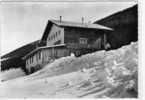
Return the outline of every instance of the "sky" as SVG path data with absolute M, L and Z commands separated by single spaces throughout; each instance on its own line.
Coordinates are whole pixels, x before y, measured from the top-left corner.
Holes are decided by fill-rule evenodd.
M 0 38 L 1 46 L 0 51 L 1 49 L 1 55 L 3 55 L 17 48 L 27 44 L 36 40 L 41 39 L 42 36 L 48 20 L 51 19 L 59 20 L 59 16 L 62 16 L 62 20 L 67 21 L 81 22 L 81 18 L 84 17 L 84 22 L 89 22 L 89 21 L 93 22 L 100 19 L 105 17 L 114 13 L 130 7 L 136 4 L 136 2 L 2 2 L 0 8 L 0 16 L 1 21 L 0 28 Z M 128 1 L 132 1 L 134 0 L 130 0 Z

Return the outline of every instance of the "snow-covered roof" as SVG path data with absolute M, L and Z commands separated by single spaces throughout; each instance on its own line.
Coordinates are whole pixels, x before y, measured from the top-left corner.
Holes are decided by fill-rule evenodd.
M 65 44 L 58 44 L 60 45 L 55 45 L 47 46 L 39 47 L 35 49 L 23 57 L 22 59 L 25 59 L 36 52 L 37 51 L 43 49 L 53 48 L 58 47 L 62 47 L 67 45 Z
M 71 27 L 85 28 L 98 29 L 110 30 L 114 30 L 113 29 L 102 25 L 89 23 L 82 23 L 72 22 L 64 21 L 54 20 L 50 20 L 51 22 L 58 25 L 58 26 Z
M 0 62 L 5 61 L 11 58 L 9 57 L 5 58 L 1 58 L 0 61 Z

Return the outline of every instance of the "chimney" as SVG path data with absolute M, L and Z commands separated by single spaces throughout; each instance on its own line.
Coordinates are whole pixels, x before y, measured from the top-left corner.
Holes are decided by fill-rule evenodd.
M 62 16 L 60 16 L 60 23 L 62 20 Z
M 82 17 L 82 24 L 84 24 L 84 17 Z

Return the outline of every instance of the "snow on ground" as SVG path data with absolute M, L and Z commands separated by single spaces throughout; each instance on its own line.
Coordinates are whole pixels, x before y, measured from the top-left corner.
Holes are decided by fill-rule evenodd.
M 71 98 L 69 97 L 76 98 L 83 98 L 81 97 L 88 98 L 118 98 L 122 97 L 125 98 L 132 97 L 136 97 L 135 95 L 128 91 L 132 89 L 133 89 L 137 92 L 137 82 L 138 51 L 137 42 L 135 43 L 130 44 L 132 45 L 122 47 L 122 48 L 116 50 L 95 52 L 90 54 L 84 55 L 83 56 L 78 58 L 74 57 L 64 57 L 56 60 L 52 63 L 47 65 L 41 70 L 33 74 L 4 82 L 3 81 L 0 85 L 0 97 L 4 97 L 31 98 Z
M 10 69 L 5 71 L 0 72 L 0 81 L 5 81 L 13 79 L 20 77 L 25 76 L 25 74 L 22 70 L 21 68 L 12 68 L 14 69 Z
M 73 60 L 74 62 L 77 58 L 69 56 L 67 57 L 63 57 L 57 60 L 56 60 L 50 64 L 46 65 L 43 69 L 35 73 L 30 75 L 29 78 L 32 79 L 32 78 L 34 79 L 37 78 L 35 79 L 41 78 L 54 76 L 64 74 L 75 71 L 77 71 L 78 68 L 76 68 L 78 67 L 73 65 Z

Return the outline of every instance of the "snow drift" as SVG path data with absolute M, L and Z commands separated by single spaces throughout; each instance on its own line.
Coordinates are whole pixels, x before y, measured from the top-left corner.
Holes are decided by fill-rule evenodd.
M 137 93 L 138 71 L 138 44 L 136 41 L 135 43 L 131 43 L 131 44 L 118 49 L 117 50 L 105 51 L 104 50 L 85 55 L 82 56 L 78 58 L 74 57 L 64 57 L 56 60 L 52 63 L 47 65 L 41 70 L 28 76 L 17 79 L 14 80 L 16 81 L 10 81 L 4 82 L 0 85 L 0 89 L 2 90 L 0 93 L 0 97 L 23 97 L 28 98 L 26 97 L 48 98 L 52 98 L 52 97 L 56 98 L 60 97 L 65 98 L 71 97 L 76 98 L 84 97 L 85 98 L 89 97 L 90 98 L 107 98 L 105 97 L 114 98 L 122 98 L 137 97 Z M 15 92 L 12 91 L 15 90 Z M 136 91 L 134 92 L 131 91 Z
M 12 68 L 14 69 L 10 69 L 5 71 L 0 72 L 0 79 L 1 81 L 5 81 L 13 79 L 20 77 L 25 76 L 25 74 L 22 70 L 21 68 Z

